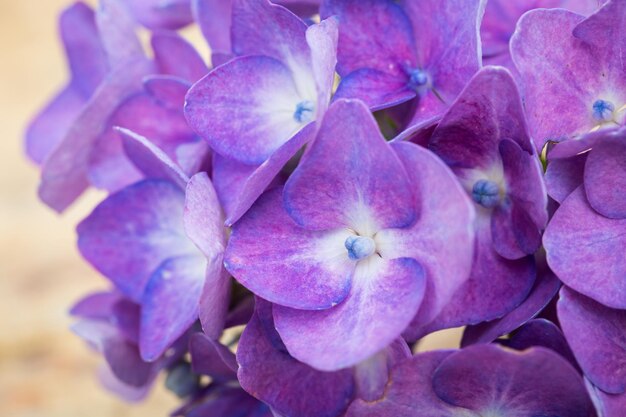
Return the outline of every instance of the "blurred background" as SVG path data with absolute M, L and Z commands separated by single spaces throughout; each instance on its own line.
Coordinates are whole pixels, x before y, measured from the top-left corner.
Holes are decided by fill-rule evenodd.
M 106 281 L 82 261 L 76 248 L 74 227 L 103 196 L 91 191 L 61 217 L 37 200 L 38 169 L 23 156 L 22 137 L 27 122 L 66 81 L 65 57 L 57 35 L 57 16 L 61 10 L 71 4 L 72 0 L 0 0 L 0 163 L 0 417 L 99 417 L 166 416 L 179 402 L 158 383 L 146 402 L 130 406 L 103 390 L 96 379 L 96 369 L 101 360 L 68 330 L 72 322 L 67 312 L 71 305 L 86 293 L 107 287 Z M 433 335 L 420 345 L 420 350 L 454 345 L 458 339 L 459 331 Z

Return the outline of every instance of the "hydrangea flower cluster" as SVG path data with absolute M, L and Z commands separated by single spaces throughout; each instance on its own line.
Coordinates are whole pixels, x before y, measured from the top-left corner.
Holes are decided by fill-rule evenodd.
M 77 227 L 79 252 L 112 284 L 109 291 L 88 295 L 73 307 L 74 331 L 105 357 L 100 379 L 106 387 L 131 402 L 144 398 L 161 373 L 183 403 L 171 416 L 271 417 L 399 416 L 452 417 L 624 417 L 626 408 L 626 0 L 101 0 L 97 11 L 79 1 L 61 14 L 60 30 L 72 75 L 67 85 L 31 123 L 26 136 L 26 154 L 41 167 L 40 199 L 61 213 L 90 186 L 109 194 Z M 465 325 L 460 349 L 413 353 L 420 339 L 433 332 Z M 196 23 L 211 48 L 210 66 L 178 30 Z M 138 31 L 150 33 L 150 45 L 140 43 Z

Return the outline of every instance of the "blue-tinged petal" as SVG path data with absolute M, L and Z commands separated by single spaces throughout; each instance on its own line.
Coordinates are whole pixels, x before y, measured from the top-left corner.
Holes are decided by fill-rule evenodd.
M 466 408 L 480 415 L 498 414 L 509 417 L 546 416 L 577 417 L 590 417 L 594 415 L 593 406 L 584 386 L 582 378 L 570 364 L 553 351 L 539 347 L 526 350 L 520 353 L 494 345 L 476 345 L 451 354 L 442 362 L 433 375 L 433 389 L 442 400 L 454 406 Z
M 191 11 L 191 7 L 190 0 L 124 0 L 129 5 L 134 17 L 143 25 L 151 30 L 160 29 L 168 29 L 173 30 L 181 28 L 191 23 L 193 19 Z
M 299 360 L 321 370 L 330 371 L 352 366 L 370 357 L 387 346 L 402 333 L 416 313 L 423 299 L 426 282 L 425 272 L 418 262 L 410 258 L 402 258 L 387 260 L 375 255 L 366 260 L 359 262 L 352 280 L 352 287 L 347 297 L 332 308 L 314 311 L 297 310 L 279 305 L 274 306 L 275 325 L 290 354 Z
M 609 308 L 571 290 L 563 286 L 557 306 L 558 317 L 567 340 L 586 377 L 596 386 L 608 393 L 621 394 L 626 391 L 626 311 Z
M 164 353 L 179 337 L 183 335 L 198 318 L 198 308 L 205 279 L 206 261 L 198 254 L 168 258 L 158 267 L 148 282 L 142 298 L 142 303 L 140 337 L 140 347 L 141 357 L 146 361 L 154 361 Z
M 185 235 L 183 223 L 184 192 L 173 183 L 156 180 L 148 180 L 133 185 L 113 194 L 97 206 L 91 214 L 77 226 L 78 246 L 83 256 L 97 269 L 108 278 L 126 295 L 135 301 L 141 301 L 145 286 L 153 273 L 166 259 L 198 252 Z
M 297 224 L 309 229 L 320 230 L 340 227 L 349 228 L 362 235 L 370 236 L 383 228 L 408 226 L 416 217 L 412 190 L 405 170 L 397 156 L 381 135 L 373 117 L 363 102 L 348 100 L 339 100 L 332 105 L 326 115 L 316 139 L 298 167 L 286 184 L 284 193 L 285 207 Z
M 174 32 L 158 32 L 152 36 L 151 42 L 155 57 L 156 64 L 161 74 L 166 74 L 178 77 L 188 82 L 195 82 L 210 71 L 199 54 L 189 42 Z
M 420 208 L 418 220 L 407 228 L 381 230 L 376 237 L 381 255 L 388 258 L 401 257 L 409 257 L 418 260 L 425 270 L 427 275 L 426 296 L 412 325 L 425 324 L 429 322 L 439 313 L 462 284 L 468 279 L 473 259 L 474 233 L 473 224 L 475 211 L 465 192 L 449 169 L 429 151 L 411 143 L 397 143 L 392 146 L 403 162 L 415 194 L 416 207 Z
M 185 114 L 190 125 L 203 137 L 208 140 L 212 148 L 222 155 L 250 165 L 260 164 L 307 123 L 315 119 L 315 96 L 301 96 L 288 68 L 280 62 L 272 58 L 257 56 L 248 56 L 235 59 L 215 69 L 192 87 L 187 96 L 185 108 Z
M 377 70 L 368 68 L 364 68 L 351 72 L 342 79 L 336 93 L 335 98 L 350 98 L 359 99 L 365 102 L 372 111 L 378 110 L 403 103 L 415 97 L 416 93 L 407 86 L 406 79 Z
M 626 282 L 624 278 L 626 271 L 626 261 L 623 255 L 626 244 L 626 219 L 610 219 L 599 214 L 590 206 L 585 195 L 584 187 L 580 186 L 570 194 L 553 216 L 543 236 L 543 243 L 546 250 L 548 263 L 560 280 L 569 287 L 609 307 L 620 309 L 626 308 Z
M 331 417 L 338 415 L 345 409 L 352 397 L 354 388 L 353 376 L 351 370 L 343 370 L 335 372 L 322 372 L 296 360 L 283 350 L 279 349 L 272 343 L 272 339 L 278 337 L 273 328 L 270 308 L 257 308 L 240 339 L 237 352 L 237 360 L 239 364 L 238 377 L 241 386 L 248 392 L 269 405 L 281 415 L 292 416 L 308 416 Z M 257 298 L 257 304 L 268 303 Z
M 585 165 L 584 180 L 586 195 L 590 205 L 599 213 L 610 218 L 621 219 L 626 218 L 626 176 L 626 130 L 622 138 L 609 138 L 596 144 L 588 156 Z
M 347 230 L 338 229 L 329 231 L 310 231 L 302 228 L 295 224 L 288 215 L 282 205 L 282 188 L 276 188 L 263 195 L 249 211 L 234 225 L 225 256 L 225 266 L 236 279 L 254 293 L 272 302 L 296 308 L 313 309 L 328 308 L 342 301 L 348 294 L 355 263 L 350 260 L 344 245 L 345 240 L 350 234 Z M 267 244 L 267 238 L 272 238 L 272 245 Z

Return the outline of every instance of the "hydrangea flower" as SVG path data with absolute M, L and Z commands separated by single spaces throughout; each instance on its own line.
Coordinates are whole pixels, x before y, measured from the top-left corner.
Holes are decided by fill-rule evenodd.
M 80 319 L 77 323 L 73 325 L 72 330 L 103 355 L 107 365 L 100 368 L 100 378 L 105 387 L 130 401 L 139 401 L 145 397 L 158 376 L 159 372 L 176 362 L 184 354 L 186 342 L 185 335 L 179 340 L 172 343 L 172 347 L 168 354 L 160 356 L 151 362 L 144 361 L 139 352 L 139 338 L 140 306 L 116 291 L 110 291 L 91 294 L 80 301 L 72 308 L 71 314 Z
M 470 417 L 492 415 L 511 417 L 535 415 L 552 415 L 564 417 L 593 417 L 595 413 L 582 379 L 568 362 L 552 351 L 542 348 L 535 348 L 519 353 L 494 345 L 477 345 L 458 351 L 436 351 L 419 354 L 392 371 L 391 381 L 384 399 L 375 402 L 355 401 L 345 415 L 349 417 L 372 417 L 376 416 L 413 417 L 417 409 L 424 415 L 448 417 Z
M 621 309 L 626 309 L 626 287 L 623 281 L 624 272 L 626 267 L 621 255 L 624 247 L 624 228 L 626 224 L 626 201 L 623 194 L 626 184 L 626 168 L 624 164 L 626 157 L 626 129 L 595 134 L 603 139 L 598 138 L 592 150 L 586 155 L 583 172 L 576 177 L 584 181 L 565 198 L 549 224 L 543 239 L 547 254 L 548 263 L 560 279 L 571 288 L 609 307 Z M 585 259 L 585 262 L 577 262 L 576 259 Z
M 415 108 L 408 124 L 416 129 L 433 124 L 454 100 L 472 76 L 481 66 L 479 27 L 484 12 L 485 0 L 458 0 L 443 2 L 437 0 L 411 1 L 373 0 L 327 0 L 322 3 L 321 17 L 337 16 L 340 22 L 337 71 L 342 78 L 336 97 L 357 98 L 365 101 L 372 110 L 387 108 L 416 98 Z
M 319 369 L 332 370 L 354 365 L 390 344 L 405 328 L 423 304 L 425 318 L 430 319 L 442 308 L 454 291 L 466 279 L 471 261 L 473 235 L 469 226 L 474 215 L 468 200 L 447 169 L 429 153 L 412 144 L 400 144 L 393 148 L 383 140 L 366 106 L 362 102 L 339 100 L 332 105 L 313 145 L 284 187 L 271 190 L 234 226 L 225 257 L 226 266 L 236 279 L 256 294 L 276 304 L 273 310 L 276 328 L 292 356 Z M 422 302 L 427 287 L 430 294 L 428 302 Z
M 509 43 L 512 36 L 515 31 L 518 20 L 525 12 L 539 8 L 562 8 L 587 16 L 596 10 L 599 6 L 600 0 L 537 0 L 523 1 L 489 0 L 487 3 L 480 33 L 481 37 L 483 58 L 490 65 L 503 65 L 514 72 L 514 66 L 511 60 L 509 49 Z
M 624 28 L 625 3 L 620 0 L 610 0 L 597 12 L 586 19 L 581 15 L 561 9 L 532 11 L 523 16 L 511 41 L 511 54 L 522 80 L 529 125 L 537 148 L 541 150 L 548 141 L 558 142 L 576 137 L 593 130 L 623 125 L 626 118 L 626 67 L 621 57 L 626 49 L 626 35 Z
M 221 265 L 224 246 L 224 236 L 221 211 L 211 184 L 205 173 L 196 174 L 190 180 L 178 170 L 178 181 L 147 179 L 120 190 L 107 198 L 78 226 L 79 248 L 86 259 L 117 286 L 125 295 L 142 305 L 139 345 L 142 357 L 149 362 L 159 356 L 200 317 L 204 330 L 215 338 L 221 333 L 228 305 L 229 280 Z M 180 186 L 187 180 L 186 190 Z
M 307 28 L 305 23 L 282 6 L 273 5 L 267 0 L 235 0 L 233 4 L 231 34 L 233 51 L 238 57 L 216 68 L 192 87 L 186 98 L 185 113 L 191 127 L 208 141 L 214 151 L 230 161 L 216 161 L 216 182 L 228 181 L 233 177 L 240 179 L 235 190 L 229 182 L 228 197 L 221 196 L 227 215 L 227 224 L 232 224 L 246 211 L 299 149 L 314 137 L 316 128 L 315 120 L 321 120 L 330 100 L 335 66 L 336 22 L 330 19 Z M 218 190 L 225 188 L 218 185 Z
M 428 146 L 450 166 L 473 201 L 477 210 L 476 227 L 476 247 L 471 276 L 436 320 L 425 327 L 412 325 L 406 336 L 415 340 L 431 331 L 500 318 L 518 306 L 528 295 L 536 276 L 532 255 L 540 246 L 541 232 L 547 221 L 547 198 L 537 155 L 531 143 L 517 87 L 509 72 L 500 67 L 485 67 L 475 75 L 444 116 L 430 138 Z
M 582 0 L 514 1 L 489 0 L 415 1 L 369 0 L 102 0 L 96 12 L 79 2 L 61 14 L 60 29 L 71 72 L 70 81 L 34 120 L 27 131 L 26 152 L 42 169 L 41 199 L 61 212 L 90 185 L 110 193 L 78 226 L 78 250 L 114 287 L 85 297 L 70 312 L 79 319 L 72 329 L 105 358 L 100 377 L 105 387 L 131 402 L 143 399 L 159 376 L 165 374 L 165 386 L 182 400 L 171 416 L 278 417 L 346 417 L 435 415 L 439 417 L 623 417 L 626 400 L 626 292 L 624 260 L 626 213 L 626 67 L 626 0 Z M 465 325 L 461 348 L 412 354 L 424 336 L 438 330 Z M 177 29 L 195 23 L 211 46 L 211 68 Z M 509 67 L 482 66 L 482 58 Z M 137 38 L 150 39 L 150 54 Z

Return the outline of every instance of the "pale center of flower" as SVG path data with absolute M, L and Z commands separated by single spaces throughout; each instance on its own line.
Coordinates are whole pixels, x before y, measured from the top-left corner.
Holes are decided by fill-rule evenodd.
M 615 106 L 612 102 L 605 100 L 599 99 L 594 102 L 592 106 L 593 116 L 595 120 L 602 123 L 612 121 L 614 118 Z
M 312 101 L 308 100 L 304 100 L 297 104 L 293 116 L 296 121 L 303 124 L 307 123 L 312 121 L 314 117 L 315 105 Z
M 350 235 L 352 236 L 347 237 L 344 244 L 346 249 L 347 249 L 349 258 L 353 260 L 360 260 L 368 257 L 373 254 L 376 250 L 376 243 L 372 238 L 365 236 Z
M 496 182 L 489 180 L 484 179 L 480 179 L 473 184 L 471 196 L 474 201 L 484 207 L 488 208 L 492 208 L 499 204 L 501 198 L 500 187 Z

